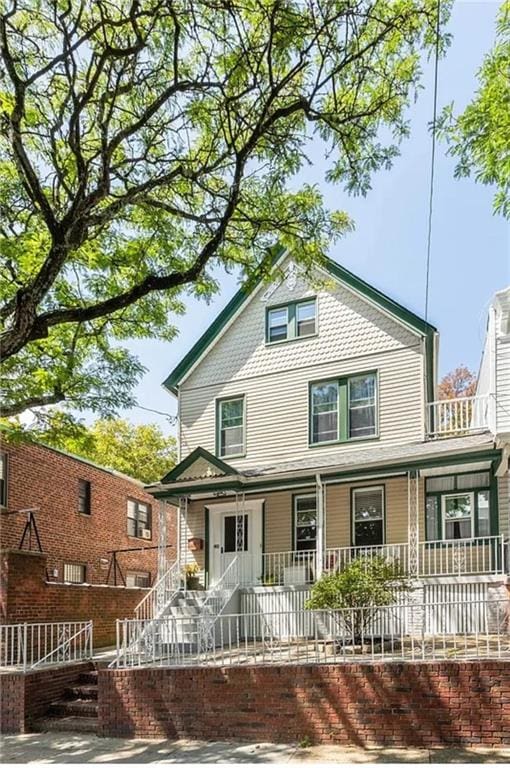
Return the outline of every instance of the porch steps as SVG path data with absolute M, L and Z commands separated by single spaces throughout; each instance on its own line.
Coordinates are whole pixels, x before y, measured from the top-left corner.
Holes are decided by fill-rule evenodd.
M 36 719 L 32 724 L 32 729 L 37 732 L 48 731 L 67 731 L 86 733 L 97 733 L 98 702 L 97 669 L 80 672 L 75 681 L 68 685 L 63 692 L 62 697 L 51 703 L 43 717 Z

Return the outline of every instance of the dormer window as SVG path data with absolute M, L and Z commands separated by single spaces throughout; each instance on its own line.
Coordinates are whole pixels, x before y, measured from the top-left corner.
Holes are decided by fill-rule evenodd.
M 317 333 L 317 308 L 316 297 L 267 309 L 266 322 L 266 342 L 269 344 L 312 336 Z

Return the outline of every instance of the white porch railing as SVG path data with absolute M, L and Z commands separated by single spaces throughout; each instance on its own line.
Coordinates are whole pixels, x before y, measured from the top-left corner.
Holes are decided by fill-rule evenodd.
M 434 401 L 427 405 L 427 432 L 430 437 L 443 437 L 459 435 L 481 431 L 488 429 L 489 419 L 489 396 L 475 396 L 471 397 L 462 397 L 454 399 Z
M 176 560 L 158 580 L 135 608 L 134 613 L 135 619 L 140 620 L 145 620 L 155 618 L 170 604 L 173 598 L 180 588 L 181 584 L 181 576 L 178 562 Z
M 506 559 L 506 543 L 501 535 L 468 539 L 448 540 L 419 542 L 418 547 L 419 576 L 447 576 L 497 574 L 503 574 L 507 566 Z
M 10 667 L 19 668 L 25 671 L 45 665 L 69 663 L 92 659 L 93 653 L 93 625 L 91 620 L 80 622 L 32 623 L 0 625 L 0 667 Z
M 316 577 L 316 550 L 305 550 L 303 551 L 290 551 L 284 552 L 264 553 L 262 557 L 262 584 L 267 586 L 278 585 L 310 584 L 314 582 Z
M 489 658 L 494 659 L 510 659 L 510 619 L 508 599 L 471 601 L 468 607 L 464 601 L 418 603 L 404 602 L 377 608 L 349 608 L 333 611 L 301 610 L 236 614 L 223 614 L 217 618 L 214 643 L 202 648 L 193 640 L 183 642 L 186 619 L 167 617 L 149 622 L 155 640 L 150 645 L 152 652 L 146 655 L 130 653 L 132 638 L 141 632 L 137 625 L 146 623 L 123 619 L 118 622 L 117 666 L 126 667 L 150 665 L 173 667 L 186 665 L 203 666 L 233 666 L 255 664 L 307 664 L 388 661 L 456 660 Z
M 342 569 L 351 562 L 357 559 L 362 558 L 383 557 L 390 563 L 394 565 L 396 575 L 408 572 L 408 561 L 409 546 L 406 542 L 402 544 L 392 544 L 376 546 L 330 548 L 326 550 L 325 565 L 325 571 L 330 572 Z

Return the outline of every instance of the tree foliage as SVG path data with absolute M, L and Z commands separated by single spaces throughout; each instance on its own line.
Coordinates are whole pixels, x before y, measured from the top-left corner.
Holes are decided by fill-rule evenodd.
M 176 439 L 172 436 L 165 436 L 160 428 L 154 424 L 134 425 L 123 419 L 96 420 L 90 427 L 83 425 L 75 425 L 69 431 L 64 414 L 63 423 L 56 414 L 53 420 L 51 429 L 33 434 L 45 443 L 90 460 L 100 465 L 114 469 L 147 483 L 159 481 L 176 463 Z
M 381 555 L 372 557 L 365 556 L 354 559 L 339 571 L 324 575 L 312 586 L 310 597 L 305 604 L 308 609 L 319 609 L 332 611 L 340 629 L 345 629 L 350 638 L 359 639 L 366 631 L 375 618 L 380 607 L 394 604 L 402 592 L 408 589 L 407 575 L 399 564 Z
M 455 115 L 453 103 L 445 108 L 438 122 L 438 133 L 449 142 L 449 152 L 456 160 L 455 175 L 460 178 L 472 175 L 481 183 L 495 186 L 494 211 L 510 218 L 510 0 L 505 0 L 501 6 L 498 16 L 496 38 L 493 49 L 486 55 L 477 76 L 479 87 L 472 101 L 461 114 Z
M 455 369 L 444 376 L 438 386 L 438 395 L 440 400 L 445 400 L 454 399 L 462 397 L 470 397 L 476 394 L 477 376 L 471 370 L 464 365 L 460 365 Z
M 306 165 L 308 141 L 321 141 L 329 158 L 328 181 L 341 183 L 352 193 L 366 193 L 375 170 L 389 167 L 407 130 L 404 112 L 418 90 L 421 53 L 435 42 L 436 0 L 118 0 L 5 0 L 0 18 L 0 42 L 3 75 L 0 87 L 0 251 L 3 262 L 0 289 L 6 415 L 67 399 L 75 408 L 96 408 L 107 415 L 132 402 L 132 386 L 143 370 L 121 345 L 130 338 L 173 338 L 172 315 L 183 311 L 182 291 L 209 298 L 217 287 L 210 270 L 214 267 L 238 268 L 248 280 L 269 270 L 268 248 L 276 240 L 293 251 L 306 270 L 321 257 L 329 243 L 352 226 L 346 213 L 326 210 L 319 189 L 306 183 L 297 188 L 292 178 Z M 441 4 L 444 19 L 449 14 L 449 1 Z

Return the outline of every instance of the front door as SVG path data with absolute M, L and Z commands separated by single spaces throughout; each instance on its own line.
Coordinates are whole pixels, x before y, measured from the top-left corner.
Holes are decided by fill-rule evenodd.
M 241 583 L 248 585 L 260 583 L 262 567 L 262 516 L 260 504 L 245 504 L 243 511 L 237 511 L 230 506 L 224 505 L 210 506 L 209 511 L 211 518 L 210 566 L 209 585 L 215 585 L 235 558 L 238 562 L 238 571 Z

